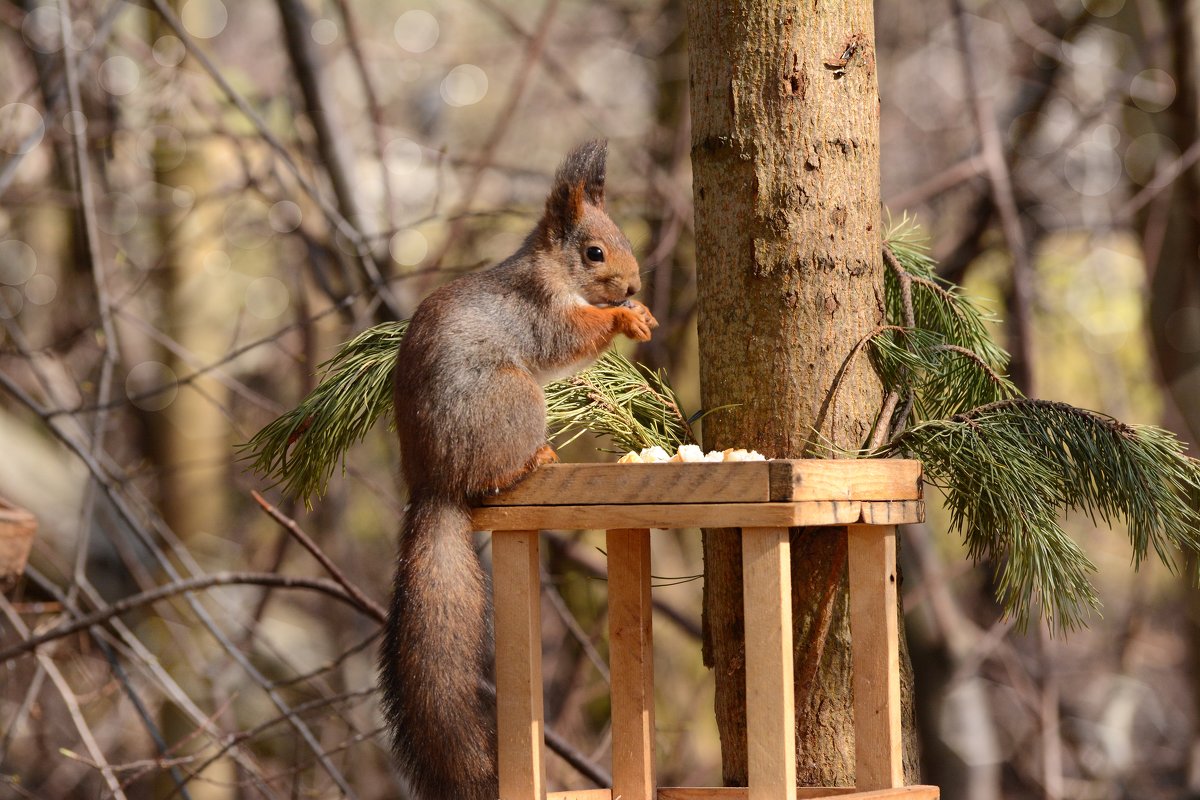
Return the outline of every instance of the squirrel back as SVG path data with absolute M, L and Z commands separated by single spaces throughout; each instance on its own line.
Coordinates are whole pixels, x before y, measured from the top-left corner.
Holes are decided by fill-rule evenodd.
M 558 170 L 541 219 L 517 253 L 492 268 L 454 280 L 430 294 L 418 308 L 399 349 L 395 372 L 394 400 L 403 474 L 411 496 L 402 524 L 392 600 L 381 650 L 381 686 L 398 766 L 420 800 L 493 800 L 497 797 L 495 703 L 485 684 L 490 650 L 486 581 L 472 545 L 470 506 L 474 499 L 512 486 L 537 467 L 558 459 L 547 442 L 543 385 L 587 366 L 621 333 L 644 342 L 657 323 L 646 307 L 629 298 L 641 288 L 638 266 L 629 243 L 604 210 L 606 144 L 591 141 L 573 151 Z

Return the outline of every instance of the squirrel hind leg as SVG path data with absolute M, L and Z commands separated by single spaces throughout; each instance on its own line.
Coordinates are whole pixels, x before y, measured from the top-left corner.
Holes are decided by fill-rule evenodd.
M 550 444 L 542 444 L 534 453 L 519 469 L 499 477 L 484 489 L 485 494 L 498 494 L 516 485 L 535 470 L 546 464 L 559 463 L 559 457 Z

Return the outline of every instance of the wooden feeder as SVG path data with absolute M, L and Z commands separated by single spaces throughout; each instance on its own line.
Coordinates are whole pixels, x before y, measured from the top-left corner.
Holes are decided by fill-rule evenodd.
M 895 536 L 895 525 L 923 519 L 920 462 L 899 460 L 778 460 L 769 462 L 547 465 L 507 492 L 473 510 L 475 528 L 493 532 L 500 800 L 793 800 L 797 798 L 902 798 L 924 800 L 941 797 L 936 786 L 904 786 L 902 765 Z M 657 786 L 655 768 L 650 562 L 650 528 L 740 528 L 743 548 L 749 788 L 667 788 Z M 544 767 L 538 533 L 551 528 L 606 530 L 608 556 L 613 788 L 547 794 Z M 857 787 L 796 788 L 789 529 L 793 526 L 846 526 L 848 543 Z
M 24 571 L 31 548 L 37 525 L 35 517 L 27 511 L 11 504 L 0 497 L 0 591 L 6 591 L 13 586 Z

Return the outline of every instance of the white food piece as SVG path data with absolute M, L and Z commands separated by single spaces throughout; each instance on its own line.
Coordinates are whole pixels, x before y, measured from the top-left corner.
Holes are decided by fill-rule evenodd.
M 748 451 L 743 448 L 730 448 L 723 451 L 710 451 L 705 454 L 699 446 L 688 444 L 679 446 L 677 454 L 669 456 L 661 446 L 646 447 L 639 452 L 631 451 L 620 457 L 617 463 L 661 463 L 665 462 L 678 463 L 764 461 L 768 459 L 756 451 Z
M 659 446 L 654 446 L 649 448 L 644 448 L 639 454 L 643 463 L 667 462 L 670 458 L 663 448 Z

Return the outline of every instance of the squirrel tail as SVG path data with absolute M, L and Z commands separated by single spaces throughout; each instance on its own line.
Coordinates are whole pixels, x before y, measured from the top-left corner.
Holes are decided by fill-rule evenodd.
M 473 545 L 468 507 L 463 502 L 429 497 L 413 497 L 403 519 L 392 599 L 381 647 L 380 664 L 385 713 L 391 729 L 396 762 L 414 794 L 422 800 L 494 800 L 497 796 L 495 699 L 483 690 L 482 679 L 486 673 L 490 634 L 486 580 Z

